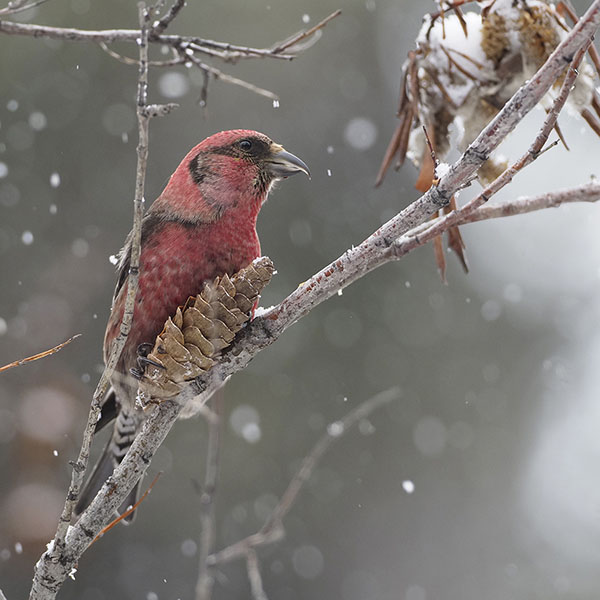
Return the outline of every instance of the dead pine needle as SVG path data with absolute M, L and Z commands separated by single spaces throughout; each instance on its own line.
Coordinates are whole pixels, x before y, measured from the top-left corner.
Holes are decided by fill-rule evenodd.
M 432 184 L 436 186 L 439 181 L 437 170 L 439 166 L 439 160 L 438 160 L 431 140 L 425 125 L 422 126 L 428 148 L 430 152 L 431 158 L 434 168 L 434 175 Z
M 41 359 L 56 353 L 69 344 L 77 338 L 81 336 L 81 334 L 75 334 L 67 340 L 50 349 L 26 358 L 15 361 L 1 367 L 0 368 L 0 372 L 2 372 L 21 365 Z
M 90 546 L 94 543 L 121 521 L 134 512 L 145 499 L 151 491 L 154 486 L 157 482 L 160 477 L 163 473 L 162 471 L 159 471 L 148 488 L 136 503 L 128 509 L 122 514 L 102 529 L 90 544 Z

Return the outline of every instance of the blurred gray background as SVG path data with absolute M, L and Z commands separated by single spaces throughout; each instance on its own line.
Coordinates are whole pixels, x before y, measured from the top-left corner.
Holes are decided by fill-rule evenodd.
M 461 600 L 597 598 L 600 587 L 600 443 L 599 439 L 600 277 L 599 207 L 579 206 L 463 228 L 472 271 L 465 275 L 449 256 L 449 286 L 442 285 L 429 247 L 368 276 L 313 311 L 227 385 L 222 477 L 218 495 L 218 548 L 257 530 L 299 463 L 328 425 L 377 392 L 400 385 L 402 397 L 340 440 L 324 458 L 286 521 L 287 539 L 259 551 L 266 590 L 270 599 L 415 600 Z M 130 228 L 135 166 L 135 68 L 116 62 L 95 45 L 0 36 L 0 364 L 38 352 L 80 332 L 83 336 L 54 357 L 0 375 L 0 586 L 10 600 L 26 597 L 35 563 L 54 531 L 95 384 L 101 369 L 101 345 L 115 279 L 109 256 L 117 252 Z M 341 7 L 345 12 L 326 28 L 320 41 L 294 62 L 255 60 L 219 68 L 279 93 L 280 105 L 225 83 L 211 82 L 206 113 L 197 105 L 202 77 L 185 69 L 151 71 L 150 101 L 177 101 L 182 106 L 169 117 L 151 122 L 147 200 L 155 198 L 187 150 L 213 131 L 241 127 L 261 130 L 309 163 L 314 179 L 296 177 L 280 184 L 260 216 L 259 229 L 264 252 L 273 259 L 279 272 L 261 300 L 268 307 L 414 199 L 415 168 L 408 164 L 375 191 L 372 183 L 394 125 L 401 64 L 433 2 L 391 0 L 271 2 L 189 2 L 169 31 L 261 47 L 280 40 Z M 87 600 L 122 598 L 155 600 L 192 597 L 197 571 L 199 483 L 202 479 L 206 424 L 200 419 L 177 423 L 149 470 L 165 472 L 130 527 L 117 527 L 83 556 L 75 580 L 66 582 L 60 597 Z M 560 122 L 573 150 L 554 149 L 519 177 L 499 200 L 582 183 L 599 174 L 600 141 L 582 122 L 565 115 Z M 135 28 L 138 18 L 134 1 L 54 0 L 20 18 L 31 22 L 85 28 Z M 219 572 L 215 599 L 249 598 L 244 564 L 233 563 Z M 502 148 L 514 160 L 527 148 L 545 113 L 535 110 Z M 115 46 L 131 56 L 134 46 Z M 581 13 L 590 2 L 575 2 Z

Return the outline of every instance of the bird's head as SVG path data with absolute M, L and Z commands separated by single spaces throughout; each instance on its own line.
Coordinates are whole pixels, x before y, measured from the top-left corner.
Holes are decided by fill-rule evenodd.
M 310 178 L 309 169 L 303 161 L 263 134 L 252 130 L 232 130 L 218 133 L 205 139 L 187 154 L 171 177 L 167 186 L 155 204 L 157 209 L 167 208 L 186 220 L 196 222 L 210 222 L 218 219 L 229 209 L 247 210 L 257 213 L 274 181 L 303 171 Z

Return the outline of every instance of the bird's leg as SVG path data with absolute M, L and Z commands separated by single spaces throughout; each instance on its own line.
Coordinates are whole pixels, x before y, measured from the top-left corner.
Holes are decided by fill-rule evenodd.
M 153 348 L 153 344 L 149 343 L 141 343 L 137 349 L 137 368 L 131 368 L 130 372 L 136 379 L 140 380 L 143 376 L 145 369 L 147 365 L 152 365 L 158 368 L 166 368 L 161 364 L 148 358 L 148 355 Z

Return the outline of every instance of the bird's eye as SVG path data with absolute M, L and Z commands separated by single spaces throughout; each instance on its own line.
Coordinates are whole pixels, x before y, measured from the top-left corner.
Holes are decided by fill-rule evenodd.
M 245 151 L 249 151 L 252 147 L 252 141 L 247 139 L 244 139 L 239 142 L 239 146 L 241 150 Z

